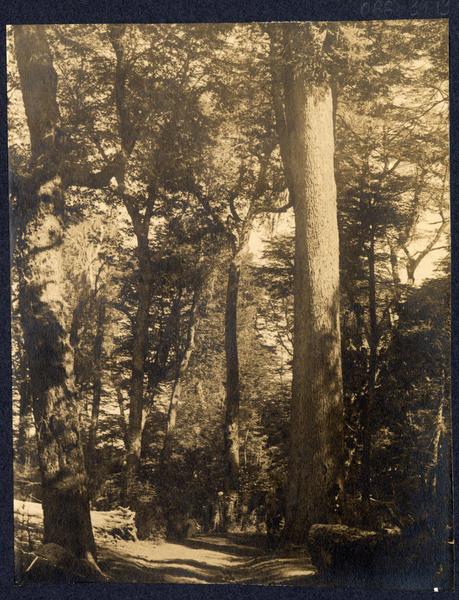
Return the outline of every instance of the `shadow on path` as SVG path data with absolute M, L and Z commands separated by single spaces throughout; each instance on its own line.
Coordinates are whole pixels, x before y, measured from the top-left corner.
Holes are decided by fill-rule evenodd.
M 95 530 L 99 564 L 103 571 L 115 582 L 152 583 L 241 584 L 292 585 L 313 586 L 320 585 L 316 577 L 308 555 L 304 550 L 293 552 L 270 551 L 266 546 L 266 536 L 250 534 L 203 535 L 181 542 L 164 542 L 156 544 L 150 541 L 130 541 L 114 539 L 110 532 L 113 526 L 112 519 L 106 520 L 113 514 L 93 511 L 93 516 L 99 525 Z M 15 501 L 15 520 L 16 534 L 26 522 L 28 544 L 33 539 L 35 544 L 39 544 L 42 537 L 42 510 L 39 503 L 24 501 Z M 18 543 L 22 541 L 19 535 Z
M 235 557 L 244 557 L 249 558 L 266 553 L 266 537 L 261 535 L 228 534 L 217 536 L 200 536 L 188 539 L 181 542 L 183 546 L 194 549 L 201 549 L 210 550 L 214 552 L 220 552 L 226 555 L 231 555 Z
M 115 581 L 143 583 L 190 583 L 213 584 L 220 583 L 272 585 L 319 585 L 308 555 L 305 551 L 293 553 L 274 553 L 267 550 L 264 536 L 240 535 L 199 536 L 179 543 L 164 542 L 156 546 L 149 542 L 123 542 L 115 546 L 103 546 L 100 551 L 100 566 Z

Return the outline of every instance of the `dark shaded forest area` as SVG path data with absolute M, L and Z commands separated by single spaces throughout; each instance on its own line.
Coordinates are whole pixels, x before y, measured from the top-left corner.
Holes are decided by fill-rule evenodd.
M 12 250 L 13 380 L 17 578 L 22 581 L 133 579 L 132 571 L 116 571 L 107 556 L 107 546 L 151 548 L 158 552 L 214 551 L 220 545 L 247 561 L 231 568 L 210 557 L 189 559 L 221 570 L 197 580 L 332 585 L 342 584 L 425 589 L 452 587 L 452 545 L 450 383 L 450 276 L 448 96 L 448 33 L 445 21 L 207 25 L 99 25 L 15 26 L 8 29 L 9 152 Z M 257 570 L 258 556 L 288 560 L 305 565 L 302 579 L 291 580 Z M 159 564 L 158 573 L 141 581 L 167 581 Z

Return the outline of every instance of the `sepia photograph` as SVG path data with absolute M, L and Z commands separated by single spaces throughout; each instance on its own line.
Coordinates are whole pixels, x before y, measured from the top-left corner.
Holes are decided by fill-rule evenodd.
M 8 165 L 10 210 L 14 476 L 14 559 L 16 584 L 61 583 L 235 584 L 378 590 L 452 590 L 454 569 L 451 407 L 451 278 L 448 20 L 396 20 L 165 24 L 108 24 L 12 25 L 7 27 Z

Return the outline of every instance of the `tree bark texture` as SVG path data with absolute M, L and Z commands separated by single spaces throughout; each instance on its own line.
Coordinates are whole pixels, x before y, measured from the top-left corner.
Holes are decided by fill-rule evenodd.
M 138 478 L 142 441 L 142 433 L 145 421 L 144 406 L 144 390 L 145 366 L 149 342 L 149 315 L 151 303 L 151 268 L 149 242 L 148 238 L 154 198 L 152 188 L 148 193 L 147 207 L 143 216 L 136 205 L 132 203 L 125 191 L 125 176 L 128 161 L 136 142 L 136 130 L 132 123 L 126 96 L 126 83 L 129 66 L 125 44 L 127 25 L 109 25 L 108 33 L 116 58 L 116 64 L 114 78 L 114 97 L 118 122 L 118 132 L 121 148 L 116 177 L 118 185 L 118 193 L 124 204 L 131 219 L 137 243 L 138 272 L 137 295 L 137 307 L 133 330 L 132 362 L 127 433 L 126 476 L 124 495 L 124 502 L 135 509 L 138 489 Z
M 24 220 L 21 249 L 24 272 L 19 291 L 19 304 L 29 371 L 42 483 L 42 501 L 44 517 L 44 542 L 60 544 L 80 557 L 92 559 L 95 555 L 95 547 L 91 524 L 85 467 L 79 427 L 73 369 L 74 359 L 69 337 L 70 311 L 67 303 L 63 265 L 63 244 L 65 233 L 63 224 L 64 192 L 60 171 L 60 157 L 58 135 L 60 117 L 57 101 L 57 79 L 43 26 L 27 26 L 14 27 L 15 48 L 23 98 L 31 142 L 30 174 L 23 186 L 22 208 L 28 214 Z
M 237 309 L 240 274 L 240 263 L 237 256 L 230 263 L 228 273 L 225 316 L 225 345 L 226 367 L 226 394 L 224 430 L 225 464 L 225 496 L 224 525 L 226 529 L 234 522 L 239 490 L 239 418 L 240 396 L 239 365 L 237 335 Z
M 131 381 L 130 392 L 129 417 L 127 435 L 128 446 L 127 450 L 126 481 L 126 500 L 131 508 L 135 508 L 138 484 L 138 472 L 140 460 L 143 427 L 144 423 L 144 388 L 145 366 L 148 349 L 149 316 L 151 301 L 151 290 L 150 259 L 148 243 L 148 236 L 138 239 L 139 277 L 137 289 L 137 300 L 138 304 L 134 323 L 133 336 Z
M 295 543 L 304 543 L 312 523 L 326 523 L 338 519 L 335 510 L 343 488 L 343 462 L 344 450 L 343 427 L 344 416 L 342 386 L 339 310 L 339 253 L 334 160 L 333 104 L 330 86 L 326 80 L 315 82 L 304 69 L 294 72 L 292 61 L 288 61 L 284 73 L 284 94 L 288 147 L 284 153 L 289 162 L 295 214 L 294 317 L 294 344 L 289 466 L 285 532 L 286 540 Z M 287 26 L 286 39 L 288 46 L 298 48 L 296 29 Z M 299 49 L 302 55 L 308 55 L 308 45 L 303 34 Z
M 31 448 L 34 431 L 32 432 L 33 423 L 31 423 L 32 416 L 32 400 L 28 370 L 26 364 L 25 348 L 19 346 L 19 363 L 15 374 L 15 378 L 20 381 L 19 388 L 19 412 L 18 435 L 15 450 L 15 457 L 17 465 L 21 468 L 26 468 L 30 466 L 31 460 Z

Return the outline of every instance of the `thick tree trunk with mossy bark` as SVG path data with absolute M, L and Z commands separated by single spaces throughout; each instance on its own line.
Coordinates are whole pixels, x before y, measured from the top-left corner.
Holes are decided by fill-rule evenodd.
M 282 28 L 288 56 L 283 74 L 283 96 L 286 132 L 283 136 L 285 147 L 283 155 L 287 161 L 291 196 L 294 200 L 295 222 L 294 311 L 294 346 L 289 465 L 285 535 L 286 542 L 305 543 L 310 526 L 315 523 L 328 523 L 337 519 L 336 510 L 342 493 L 344 444 L 343 435 L 343 409 L 339 309 L 339 253 L 334 158 L 333 101 L 327 75 L 318 70 L 313 77 L 311 65 L 300 62 L 313 60 L 320 66 L 321 56 L 318 51 L 319 33 L 310 25 L 289 24 Z
M 44 542 L 59 544 L 76 555 L 94 561 L 96 551 L 91 524 L 85 467 L 80 434 L 73 371 L 73 349 L 69 340 L 70 312 L 67 302 L 63 264 L 63 244 L 65 233 L 63 222 L 64 193 L 60 170 L 60 149 L 58 144 L 59 112 L 56 98 L 57 80 L 43 26 L 27 26 L 14 26 L 15 49 L 24 104 L 31 141 L 31 157 L 29 174 L 22 183 L 20 195 L 17 200 L 24 215 L 20 247 L 23 275 L 19 289 L 19 304 L 29 371 L 42 483 L 42 501 L 44 517 Z

